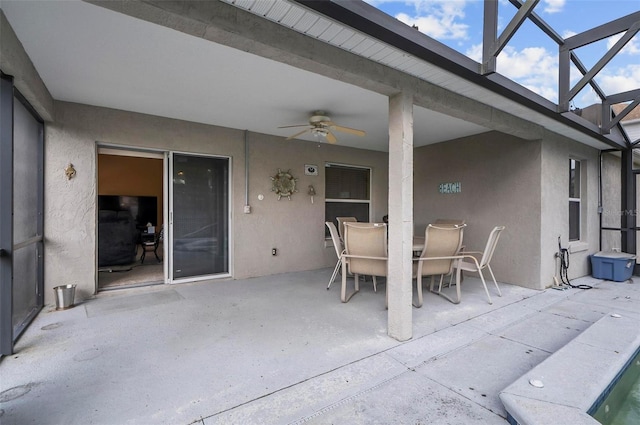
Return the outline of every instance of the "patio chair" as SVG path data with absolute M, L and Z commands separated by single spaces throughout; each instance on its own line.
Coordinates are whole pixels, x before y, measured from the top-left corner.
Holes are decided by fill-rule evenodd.
M 465 251 L 461 253 L 462 258 L 456 262 L 455 266 L 457 270 L 457 276 L 462 271 L 477 272 L 479 275 L 490 305 L 492 302 L 482 271 L 486 268 L 490 273 L 499 296 L 502 296 L 493 272 L 490 266 L 491 260 L 501 233 L 505 228 L 505 226 L 496 226 L 491 232 L 488 238 L 484 252 Z M 460 302 L 460 287 L 459 278 L 457 278 L 457 302 Z
M 354 217 L 336 217 L 336 220 L 338 224 L 337 229 L 338 227 L 339 237 L 340 237 L 343 242 L 344 240 L 344 223 L 347 222 L 357 222 L 357 219 Z
M 435 220 L 435 225 L 441 227 L 446 227 L 450 225 L 466 225 L 466 220 L 462 219 L 444 219 L 440 218 Z M 449 282 L 447 283 L 447 287 L 451 286 L 454 277 L 452 272 L 449 276 Z M 465 247 L 463 244 L 460 248 L 459 252 L 464 251 Z M 463 280 L 463 273 L 460 277 L 460 282 L 464 281 Z
M 159 246 L 160 242 L 163 242 L 164 232 L 163 226 L 159 233 L 142 233 L 140 237 L 140 244 L 142 248 L 142 252 L 140 261 L 143 265 L 147 252 L 153 252 L 158 262 L 162 261 L 159 257 L 157 253 Z
M 414 259 L 413 274 L 416 279 L 416 285 L 418 301 L 413 305 L 419 309 L 423 303 L 423 299 L 422 276 L 431 276 L 430 291 L 446 297 L 447 296 L 441 293 L 442 283 L 444 275 L 452 274 L 455 260 L 460 259 L 459 255 L 459 251 L 462 244 L 464 225 L 446 225 L 442 227 L 429 224 L 425 231 L 425 240 L 424 247 L 419 257 Z M 439 275 L 440 277 L 440 290 L 437 292 L 433 291 L 434 279 Z
M 373 278 L 374 289 L 377 293 L 377 287 L 376 276 L 387 276 L 387 225 L 383 223 L 361 223 L 347 222 L 345 225 L 345 233 L 344 238 L 345 250 L 341 258 L 342 270 L 342 277 L 341 300 L 344 303 L 348 302 L 352 296 L 359 291 L 359 275 L 371 275 Z M 347 296 L 346 287 L 347 272 L 354 274 L 354 284 L 355 288 L 353 292 Z
M 328 221 L 329 222 L 324 222 L 329 230 L 335 250 L 337 257 L 337 262 L 335 266 L 327 287 L 327 290 L 329 290 L 331 285 L 334 281 L 337 275 L 339 269 L 341 265 L 341 258 L 344 252 L 344 246 L 339 236 L 338 231 L 336 227 L 333 223 Z

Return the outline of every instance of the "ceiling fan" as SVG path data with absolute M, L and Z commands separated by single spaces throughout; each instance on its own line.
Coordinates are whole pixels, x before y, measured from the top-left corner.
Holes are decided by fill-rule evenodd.
M 363 136 L 367 133 L 365 131 L 337 125 L 330 118 L 325 111 L 318 110 L 313 112 L 309 119 L 309 123 L 306 124 L 283 126 L 277 128 L 283 128 L 306 127 L 307 128 L 287 138 L 286 140 L 291 140 L 305 133 L 309 132 L 315 136 L 325 138 L 330 144 L 334 144 L 338 141 L 332 131 L 338 131 L 358 136 Z

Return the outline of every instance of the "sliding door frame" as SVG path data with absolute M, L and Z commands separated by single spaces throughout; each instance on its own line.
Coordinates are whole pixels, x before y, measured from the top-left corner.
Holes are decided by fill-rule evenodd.
M 44 306 L 44 121 L 24 97 L 14 86 L 12 77 L 0 72 L 0 155 L 0 355 L 11 355 L 16 341 Z M 16 101 L 20 104 L 37 125 L 37 162 L 31 170 L 32 175 L 35 174 L 35 187 L 29 187 L 25 190 L 36 190 L 35 234 L 27 234 L 25 240 L 16 241 L 14 232 L 15 186 L 15 115 Z M 27 289 L 28 294 L 31 290 L 28 285 L 35 284 L 34 292 L 28 297 L 29 302 L 23 316 L 14 318 L 16 303 L 21 301 L 14 296 L 16 278 L 15 273 L 15 252 L 35 246 L 35 272 L 32 281 L 18 279 L 22 289 Z
M 165 267 L 167 267 L 167 279 L 169 284 L 176 284 L 217 279 L 227 279 L 233 276 L 233 225 L 232 218 L 233 202 L 233 186 L 232 182 L 233 170 L 232 156 L 224 155 L 208 154 L 179 151 L 169 151 L 167 154 L 167 175 L 168 197 L 164 198 L 168 201 L 168 241 L 165 242 L 165 254 L 168 259 L 165 263 Z M 228 195 L 227 204 L 228 248 L 227 272 L 214 274 L 196 276 L 174 279 L 173 276 L 174 259 L 173 254 L 174 224 L 173 219 L 174 210 L 173 206 L 174 192 L 173 185 L 174 165 L 174 155 L 180 155 L 204 158 L 226 159 L 228 163 L 227 190 Z
M 124 156 L 137 156 L 135 155 L 124 155 L 128 153 L 138 152 L 140 157 L 149 158 L 162 159 L 163 163 L 163 223 L 165 223 L 165 229 L 168 222 L 168 201 L 167 197 L 168 193 L 168 184 L 167 167 L 168 155 L 167 150 L 142 147 L 123 145 L 118 145 L 96 142 L 95 161 L 96 166 L 95 179 L 96 188 L 95 203 L 96 207 L 95 228 L 96 253 L 95 264 L 96 275 L 95 280 L 95 293 L 99 293 L 99 275 L 98 258 L 97 254 L 98 250 L 99 237 L 98 232 L 98 203 L 99 192 L 98 181 L 98 155 L 103 154 L 108 154 L 110 149 L 116 152 L 122 152 Z M 163 284 L 169 283 L 167 261 L 163 261 Z M 163 259 L 168 259 L 166 237 L 163 246 Z M 108 152 L 100 152 L 105 149 Z

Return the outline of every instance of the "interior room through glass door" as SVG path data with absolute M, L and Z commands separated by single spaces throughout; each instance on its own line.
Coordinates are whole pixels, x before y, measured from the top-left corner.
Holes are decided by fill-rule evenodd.
M 172 153 L 170 174 L 172 178 L 170 198 L 171 212 L 171 251 L 170 255 L 172 280 L 194 280 L 215 275 L 229 275 L 229 183 L 230 159 L 225 157 L 212 157 Z

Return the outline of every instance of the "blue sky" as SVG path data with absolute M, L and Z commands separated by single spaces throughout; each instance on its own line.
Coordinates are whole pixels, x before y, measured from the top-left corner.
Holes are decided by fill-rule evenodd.
M 364 0 L 377 8 L 409 25 L 417 25 L 420 31 L 479 62 L 481 61 L 482 41 L 483 0 Z M 498 72 L 552 101 L 557 103 L 558 46 L 528 20 L 498 57 Z M 534 12 L 563 37 L 568 37 L 640 10 L 640 0 L 541 0 Z M 625 47 L 596 77 L 596 81 L 607 95 L 640 88 L 640 32 Z M 589 68 L 598 61 L 622 34 L 576 50 L 577 57 Z M 517 10 L 508 0 L 499 0 L 499 33 L 509 22 Z M 587 87 L 573 100 L 573 106 L 583 108 L 593 103 L 599 102 L 599 98 Z M 572 68 L 572 81 L 576 83 L 582 75 Z

